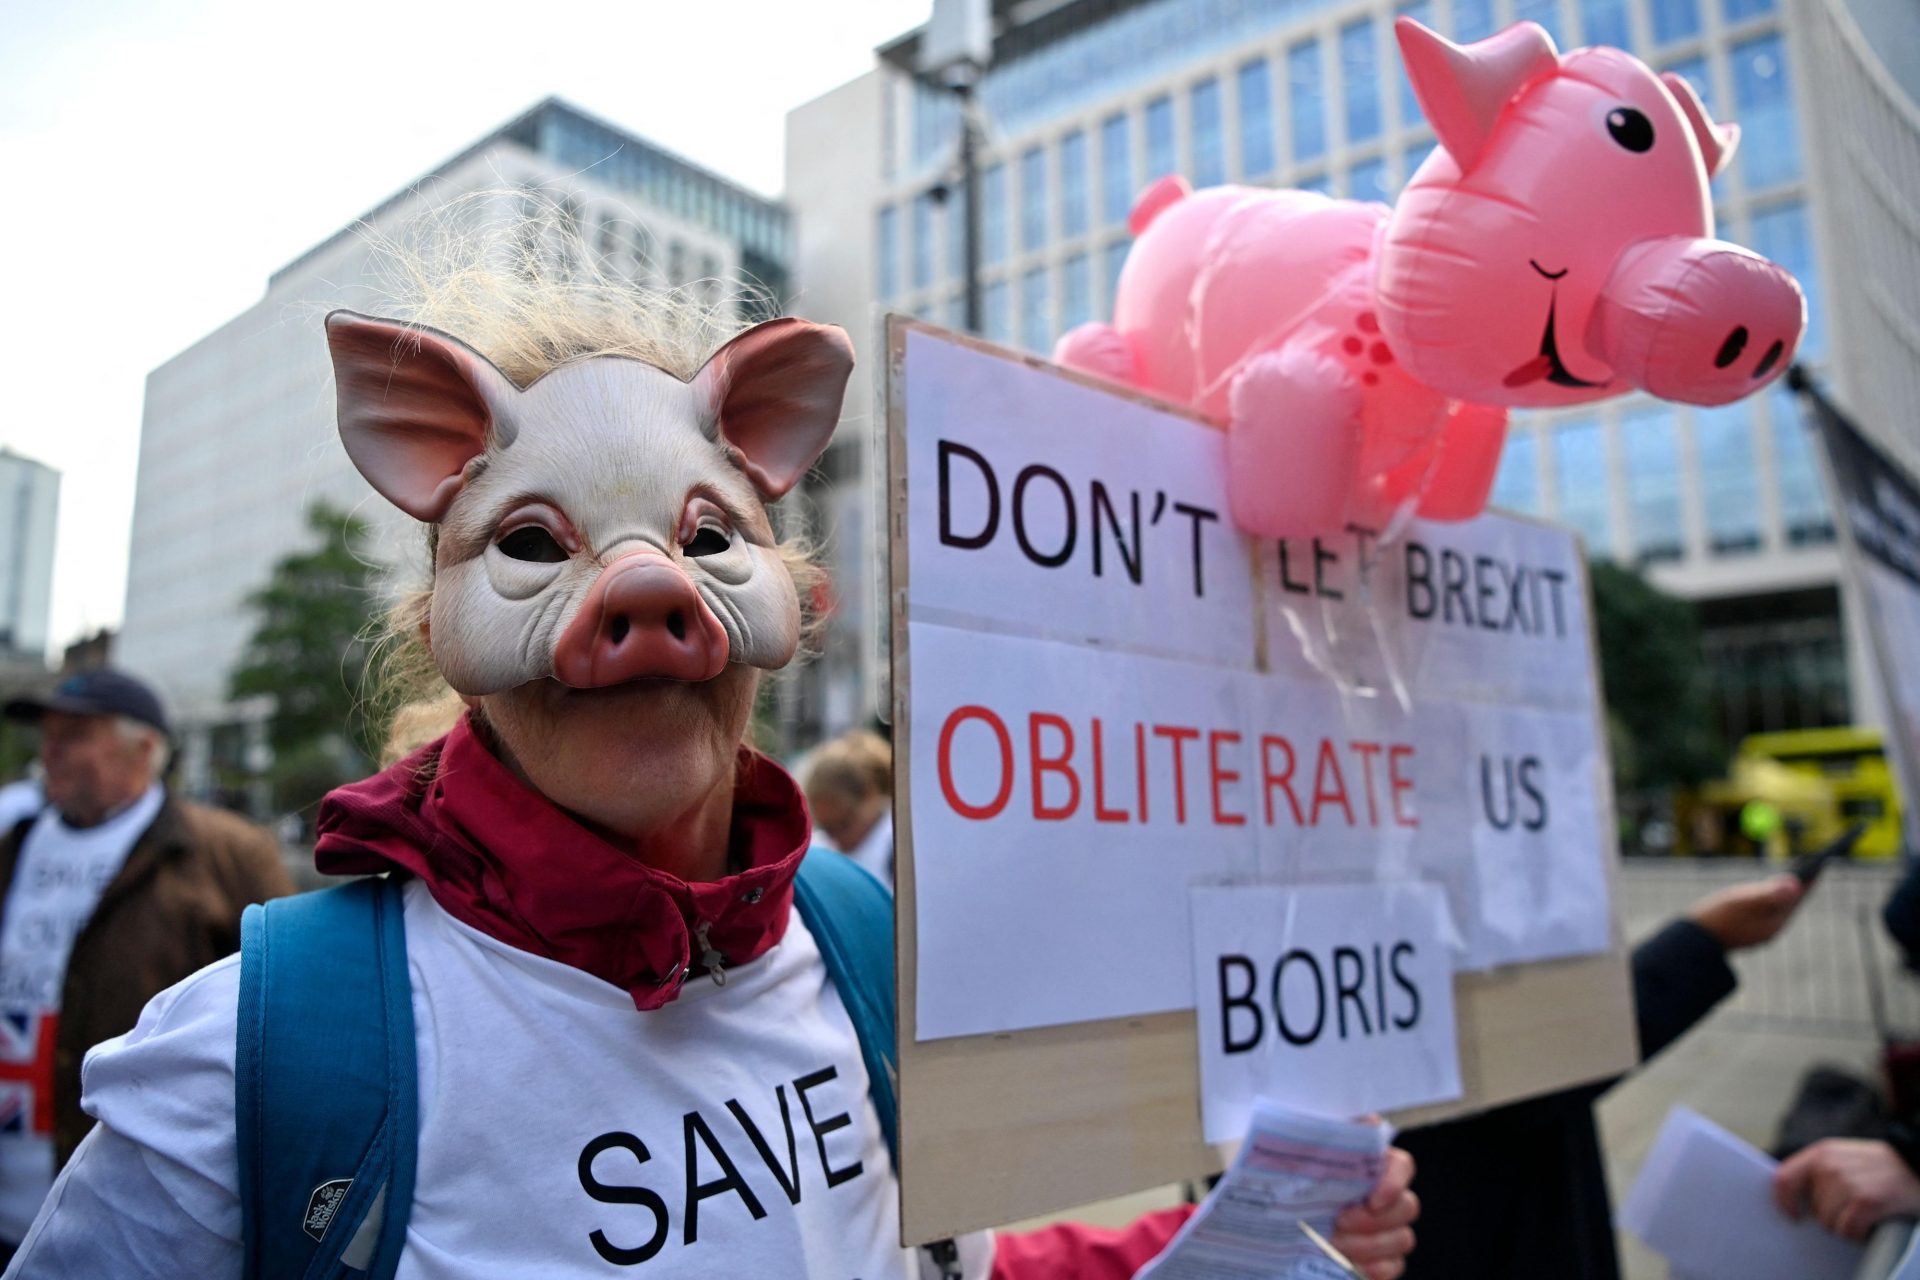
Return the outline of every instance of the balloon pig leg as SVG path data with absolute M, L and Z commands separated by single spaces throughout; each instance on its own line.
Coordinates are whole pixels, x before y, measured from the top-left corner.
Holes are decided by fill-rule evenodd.
M 1438 443 L 1438 455 L 1417 511 L 1425 519 L 1455 521 L 1472 519 L 1484 509 L 1495 482 L 1506 434 L 1507 412 L 1503 407 L 1456 401 L 1452 405 Z
M 1061 337 L 1052 356 L 1055 363 L 1127 386 L 1142 385 L 1134 352 L 1127 338 L 1109 325 L 1094 322 L 1080 325 Z
M 1255 356 L 1235 377 L 1229 394 L 1228 497 L 1234 522 L 1246 531 L 1273 538 L 1305 536 L 1340 527 L 1355 481 L 1360 454 L 1362 386 L 1340 363 L 1307 348 L 1291 345 Z

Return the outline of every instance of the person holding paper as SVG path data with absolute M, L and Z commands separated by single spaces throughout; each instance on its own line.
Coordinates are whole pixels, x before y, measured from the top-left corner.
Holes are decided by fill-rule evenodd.
M 1851 1241 L 1863 1241 L 1883 1220 L 1920 1218 L 1920 1135 L 1902 1125 L 1895 1140 L 1826 1139 L 1809 1146 L 1783 1162 L 1774 1179 L 1775 1196 L 1783 1212 L 1796 1219 L 1810 1215 L 1832 1233 Z
M 1422 1168 L 1419 1189 L 1424 1202 L 1420 1250 L 1409 1259 L 1408 1280 L 1618 1280 L 1619 1270 L 1602 1149 L 1592 1106 L 1615 1081 L 1602 1082 L 1497 1108 L 1459 1121 L 1405 1131 L 1398 1139 Z M 1794 875 L 1780 875 L 1716 891 L 1634 949 L 1631 964 L 1642 1062 L 1678 1039 L 1735 989 L 1738 982 L 1727 953 L 1768 943 L 1785 927 L 1805 893 Z

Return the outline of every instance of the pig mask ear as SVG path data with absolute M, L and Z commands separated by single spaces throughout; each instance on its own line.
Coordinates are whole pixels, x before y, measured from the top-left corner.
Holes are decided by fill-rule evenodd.
M 825 449 L 837 423 L 854 356 L 851 344 L 841 328 L 786 317 L 756 325 L 734 338 L 708 361 L 694 382 L 716 418 L 718 433 L 761 496 L 771 502 L 786 494 Z
M 510 381 L 483 357 L 453 338 L 433 331 L 336 310 L 324 322 L 336 381 L 339 432 L 348 456 L 374 489 L 408 515 L 429 523 L 442 519 L 462 486 L 465 466 L 484 451 L 495 419 L 491 405 L 514 389 Z
M 1711 120 L 1697 94 L 1689 82 L 1677 74 L 1665 71 L 1660 78 L 1676 100 L 1699 146 L 1709 178 L 1717 176 L 1730 162 L 1738 144 L 1740 134 L 1737 124 L 1717 124 Z
M 1489 142 L 1502 109 L 1530 82 L 1555 70 L 1559 61 L 1552 38 L 1537 24 L 1522 21 L 1470 46 L 1459 46 L 1404 15 L 1395 21 L 1396 36 L 1415 95 L 1439 139 L 1464 173 L 1472 169 Z

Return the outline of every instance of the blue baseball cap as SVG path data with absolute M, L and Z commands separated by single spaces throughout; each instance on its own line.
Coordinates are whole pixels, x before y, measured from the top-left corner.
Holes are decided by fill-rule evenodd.
M 164 709 L 156 693 L 145 683 L 123 672 L 105 667 L 82 671 L 63 678 L 49 694 L 17 697 L 6 702 L 3 709 L 6 717 L 35 723 L 48 712 L 95 716 L 122 716 L 149 725 L 170 737 L 170 730 Z

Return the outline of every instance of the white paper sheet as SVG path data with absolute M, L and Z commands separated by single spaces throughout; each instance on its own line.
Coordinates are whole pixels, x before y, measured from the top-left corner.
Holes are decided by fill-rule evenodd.
M 1198 888 L 1191 891 L 1203 1129 L 1207 1142 L 1224 1142 L 1248 1130 L 1257 1098 L 1318 1115 L 1350 1115 L 1450 1100 L 1462 1094 L 1450 964 L 1444 939 L 1444 897 L 1437 887 L 1416 882 L 1381 886 L 1286 889 L 1261 886 Z
M 1384 548 L 1365 532 L 1285 547 L 1240 536 L 1226 519 L 1222 433 L 1168 412 L 914 330 L 905 341 L 905 518 L 889 528 L 906 539 L 907 784 L 918 947 L 914 1036 L 922 1040 L 1157 1013 L 1193 1005 L 1187 888 L 1201 883 L 1348 884 L 1424 879 L 1445 889 L 1455 968 L 1470 970 L 1603 951 L 1612 940 L 1610 795 L 1576 541 L 1566 533 L 1493 515 L 1462 525 L 1412 525 Z
M 1746 1142 L 1688 1108 L 1675 1108 L 1668 1116 L 1620 1212 L 1621 1225 L 1671 1262 L 1675 1275 L 1694 1280 L 1850 1280 L 1861 1262 L 1863 1249 L 1832 1236 L 1810 1220 L 1795 1222 L 1780 1212 L 1772 1197 L 1772 1178 L 1778 1163 Z
M 1392 1136 L 1391 1126 L 1326 1119 L 1294 1112 L 1262 1099 L 1252 1108 L 1243 1146 L 1213 1191 L 1161 1254 L 1138 1271 L 1134 1280 L 1347 1280 L 1347 1274 L 1320 1251 L 1299 1227 L 1303 1221 L 1330 1239 L 1339 1209 L 1364 1198 L 1378 1180 Z

